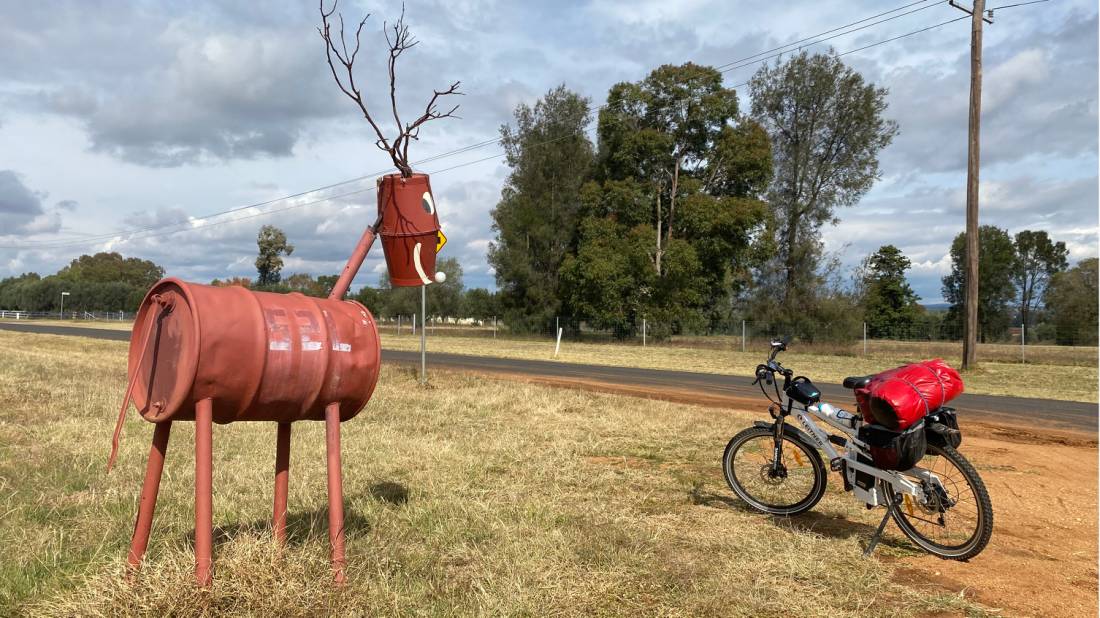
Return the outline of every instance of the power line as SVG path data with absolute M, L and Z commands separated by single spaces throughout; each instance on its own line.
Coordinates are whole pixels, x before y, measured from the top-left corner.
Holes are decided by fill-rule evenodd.
M 1051 0 L 1032 0 L 1032 1 L 1013 4 L 996 6 L 987 8 L 988 11 L 995 11 L 995 10 L 1011 8 L 1046 2 Z
M 193 225 L 185 224 L 179 224 L 177 228 L 169 229 L 158 228 L 152 233 L 133 235 L 129 232 L 118 233 L 105 240 L 111 240 L 120 236 L 119 242 L 127 242 L 157 237 L 223 225 L 302 208 L 331 200 L 374 191 L 374 187 L 342 193 L 338 195 L 318 199 L 280 208 L 218 221 Z
M 807 47 L 856 32 L 938 6 L 939 3 L 927 5 L 910 11 L 833 35 L 822 39 L 817 38 L 837 31 L 919 4 L 924 4 L 927 0 L 916 2 L 829 30 L 750 56 L 714 67 L 724 73 L 734 69 L 759 63 L 779 56 L 792 50 L 786 48 L 796 48 Z M 766 54 L 773 54 L 763 58 L 756 58 Z M 814 41 L 806 45 L 800 45 L 808 41 Z M 780 52 L 775 55 L 771 52 Z
M 81 239 L 61 239 L 38 241 L 29 241 L 19 245 L 0 245 L 0 249 L 46 249 L 93 244 L 127 236 L 124 241 L 159 236 L 165 234 L 141 234 L 165 229 L 165 224 L 89 236 Z M 741 64 L 744 60 L 793 46 L 803 42 L 921 4 L 930 0 L 920 0 L 807 37 L 798 41 L 727 63 L 718 67 L 729 67 L 719 72 L 724 73 L 781 56 L 783 52 Z M 374 178 L 392 170 L 388 168 L 373 173 L 292 194 L 193 218 L 199 220 L 210 219 L 265 206 L 322 191 Z M 166 234 L 189 231 L 277 213 L 372 190 L 368 188 L 286 207 L 220 221 L 196 225 L 189 225 L 167 231 Z M 436 161 L 501 142 L 504 137 L 498 137 L 455 149 L 416 161 L 415 165 Z M 960 17 L 838 54 L 843 56 L 930 30 L 966 18 Z M 804 47 L 811 46 L 936 6 L 932 4 L 825 38 L 815 40 Z M 500 153 L 430 172 L 438 174 L 502 157 L 507 153 Z M 539 143 L 534 146 L 551 143 L 570 137 L 566 135 Z M 1004 8 L 1048 1 L 1044 0 L 1034 0 L 1029 2 L 999 7 Z M 585 125 L 586 129 L 599 119 L 594 117 Z M 732 87 L 737 88 L 749 84 L 745 82 Z M 596 108 L 596 111 L 606 108 L 605 104 Z
M 952 23 L 968 18 L 968 16 L 961 17 L 949 20 L 917 30 L 894 37 L 861 47 L 846 51 L 837 55 L 842 56 L 861 51 L 880 45 L 898 40 L 910 36 L 921 33 Z
M 838 53 L 837 56 L 839 57 L 865 50 L 871 48 L 931 30 L 952 23 L 965 19 L 969 19 L 969 15 L 949 20 L 932 25 L 900 35 L 879 41 L 868 45 Z M 746 81 L 731 87 L 736 88 L 748 85 L 751 81 Z

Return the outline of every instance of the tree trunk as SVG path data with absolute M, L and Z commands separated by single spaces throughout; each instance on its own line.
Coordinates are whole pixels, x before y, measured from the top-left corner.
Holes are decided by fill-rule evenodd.
M 794 214 L 788 222 L 786 245 L 787 253 L 785 261 L 785 271 L 784 302 L 789 302 L 791 298 L 795 282 L 795 272 L 798 267 L 797 260 L 795 254 L 796 250 L 797 232 L 800 217 Z
M 661 188 L 658 183 L 656 194 L 656 205 L 657 209 L 656 224 L 656 243 L 655 264 L 657 276 L 661 276 L 662 246 L 662 220 L 661 197 Z
M 667 232 L 667 241 L 671 241 L 672 237 L 675 207 L 678 188 L 678 180 L 679 170 L 683 159 L 682 155 L 677 155 L 672 180 L 670 200 L 670 205 L 669 224 Z M 666 241 L 666 246 L 669 244 Z

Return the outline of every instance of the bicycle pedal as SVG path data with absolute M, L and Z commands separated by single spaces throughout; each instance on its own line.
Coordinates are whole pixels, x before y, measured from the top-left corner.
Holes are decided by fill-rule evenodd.
M 835 472 L 840 472 L 843 468 L 843 458 L 837 457 L 830 460 L 830 469 Z

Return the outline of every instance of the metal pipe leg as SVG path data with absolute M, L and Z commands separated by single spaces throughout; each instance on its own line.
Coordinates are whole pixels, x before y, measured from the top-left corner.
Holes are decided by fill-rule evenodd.
M 195 578 L 198 585 L 204 587 L 210 586 L 212 582 L 211 570 L 212 566 L 212 400 L 204 399 L 196 403 L 195 420 L 195 556 Z
M 275 465 L 275 477 L 273 527 L 274 537 L 279 545 L 286 545 L 286 521 L 288 497 L 290 446 L 292 424 L 280 422 L 277 427 L 277 439 Z
M 140 566 L 147 548 L 154 513 L 171 429 L 171 421 L 155 424 L 150 451 L 148 456 L 145 477 L 140 498 L 139 507 L 127 560 L 128 566 L 131 570 L 137 570 Z
M 332 556 L 332 564 L 334 572 L 334 582 L 338 585 L 343 585 L 345 581 L 345 570 L 346 566 L 345 551 L 344 519 L 340 443 L 340 412 L 338 403 L 332 403 L 327 406 L 325 411 L 327 462 L 327 478 L 329 509 L 329 532 Z

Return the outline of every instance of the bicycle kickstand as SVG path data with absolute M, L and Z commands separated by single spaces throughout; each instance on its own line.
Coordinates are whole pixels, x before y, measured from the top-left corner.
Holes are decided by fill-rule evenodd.
M 877 545 L 892 514 L 894 506 L 888 506 L 886 512 L 874 534 L 872 536 L 862 556 L 866 558 L 870 556 Z

